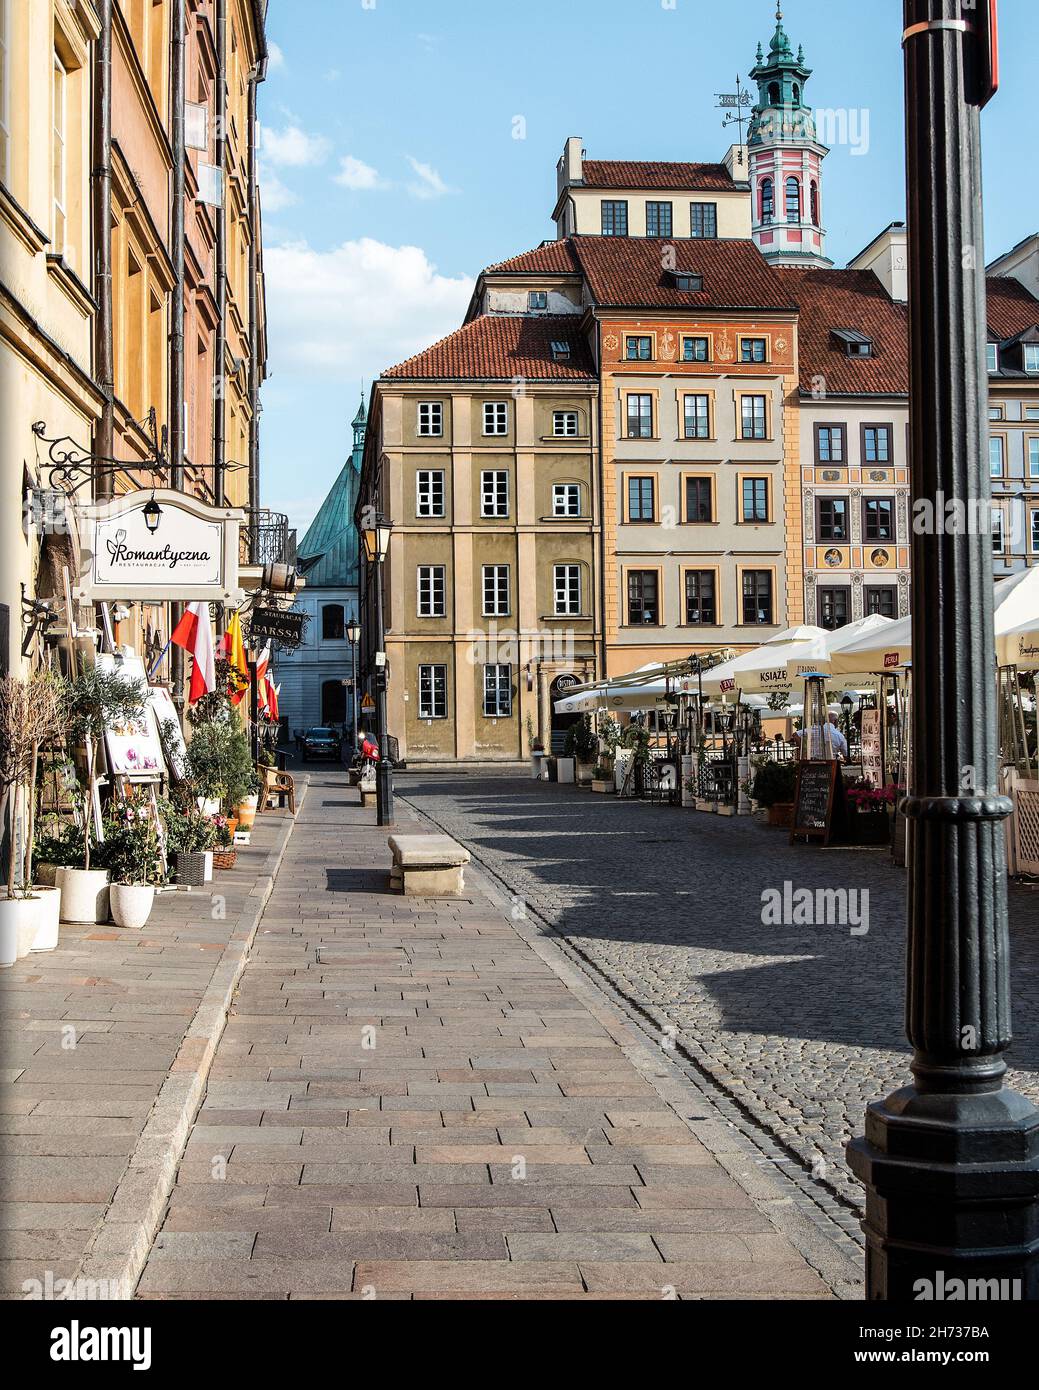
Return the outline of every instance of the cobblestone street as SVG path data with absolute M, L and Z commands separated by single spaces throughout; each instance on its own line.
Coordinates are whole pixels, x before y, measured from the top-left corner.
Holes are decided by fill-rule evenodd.
M 769 1132 L 818 1174 L 824 1160 L 826 1180 L 851 1203 L 861 1207 L 861 1190 L 844 1165 L 843 1144 L 861 1126 L 865 1104 L 909 1080 L 902 1019 L 905 872 L 893 866 L 887 851 L 789 846 L 786 834 L 751 821 L 654 806 L 508 775 L 415 773 L 399 777 L 397 793 L 465 845 L 517 900 L 513 913 L 528 911 L 555 927 L 606 979 L 664 1030 L 674 1028 L 681 1048 Z M 1039 902 L 1032 888 L 1013 886 L 1010 898 L 1015 1039 L 1010 1054 L 1010 1085 L 1039 1100 Z M 869 931 L 855 936 L 848 926 L 767 926 L 762 924 L 762 891 L 798 887 L 869 891 Z

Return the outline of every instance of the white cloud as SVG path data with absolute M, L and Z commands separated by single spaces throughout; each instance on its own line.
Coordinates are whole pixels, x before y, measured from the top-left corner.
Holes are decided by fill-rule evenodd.
M 294 167 L 304 167 L 322 163 L 327 157 L 330 150 L 330 142 L 323 136 L 309 134 L 296 124 L 291 123 L 279 130 L 268 126 L 261 127 L 261 148 L 264 156 L 272 164 Z
M 261 191 L 262 205 L 265 212 L 275 213 L 293 205 L 299 201 L 298 195 L 284 183 L 274 171 L 261 163 L 258 167 L 258 175 Z
M 377 170 L 353 155 L 341 156 L 339 173 L 333 176 L 333 181 L 351 190 L 370 190 L 383 186 Z
M 328 251 L 315 250 L 304 240 L 267 247 L 265 257 L 272 370 L 276 378 L 295 372 L 355 383 L 416 353 L 459 327 L 474 286 L 469 276 L 448 277 L 439 273 L 419 246 L 391 246 L 368 238 L 345 242 Z
M 407 159 L 417 177 L 416 181 L 408 185 L 408 191 L 415 197 L 426 200 L 444 196 L 452 191 L 433 167 L 427 163 L 423 163 L 408 154 Z
M 277 71 L 283 68 L 285 64 L 284 53 L 278 44 L 272 41 L 268 41 L 268 71 L 271 72 Z

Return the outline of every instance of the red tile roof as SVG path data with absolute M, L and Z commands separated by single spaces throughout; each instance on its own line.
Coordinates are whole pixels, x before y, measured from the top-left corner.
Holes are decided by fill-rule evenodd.
M 579 273 L 580 269 L 568 240 L 558 240 L 544 243 L 537 248 L 488 267 L 483 274 L 495 273 Z
M 725 165 L 716 163 L 653 162 L 587 160 L 583 161 L 583 181 L 585 187 L 605 189 L 647 189 L 667 191 L 734 191 L 735 185 Z
M 580 316 L 539 316 L 535 318 L 517 316 L 480 316 L 428 349 L 382 373 L 385 378 L 425 380 L 510 380 L 519 376 L 535 380 L 595 380 L 596 375 L 587 344 L 580 330 Z M 569 360 L 556 362 L 550 349 L 553 341 L 569 342 L 571 353 Z
M 792 309 L 791 291 L 776 275 L 752 241 L 732 239 L 664 239 L 581 236 L 571 239 L 595 301 L 605 307 L 687 309 Z M 663 267 L 672 257 L 677 263 L 676 270 L 703 274 L 703 291 L 678 290 Z
M 1009 277 L 987 277 L 989 332 L 993 340 L 1005 341 L 1039 324 L 1039 302 L 1020 281 Z
M 908 394 L 908 322 L 906 306 L 891 301 L 878 277 L 870 270 L 778 268 L 773 271 L 783 283 L 787 296 L 800 305 L 799 334 L 800 387 L 803 392 L 813 392 L 822 377 L 828 394 Z M 850 359 L 832 336 L 833 328 L 855 329 L 873 339 L 875 356 Z

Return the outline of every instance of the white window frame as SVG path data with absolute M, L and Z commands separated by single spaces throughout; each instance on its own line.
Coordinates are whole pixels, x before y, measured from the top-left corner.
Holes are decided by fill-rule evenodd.
M 512 718 L 512 667 L 498 662 L 484 665 L 483 713 L 485 718 Z
M 446 477 L 444 469 L 421 469 L 416 471 L 416 516 L 423 519 L 444 518 L 446 514 Z M 437 508 L 436 482 L 439 478 L 439 508 Z
M 577 564 L 564 563 L 555 565 L 553 571 L 554 597 L 554 615 L 559 616 L 579 616 L 581 611 L 582 593 L 581 565 Z
M 510 494 L 509 473 L 507 469 L 481 470 L 481 519 L 499 519 L 508 518 L 510 511 Z
M 988 373 L 996 373 L 999 369 L 999 345 L 994 342 L 988 342 L 986 346 L 986 365 Z
M 68 72 L 59 54 L 55 51 L 53 55 L 52 84 L 51 174 L 52 212 L 52 233 L 53 251 L 58 255 L 64 255 L 67 241 L 68 204 L 67 175 L 67 116 Z
M 416 424 L 416 436 L 421 437 L 443 437 L 443 401 L 421 401 L 417 403 Z
M 683 437 L 691 440 L 711 438 L 711 401 L 710 394 L 705 392 L 691 392 L 683 394 L 682 417 Z M 704 408 L 702 413 L 697 405 L 691 412 L 690 403 L 704 402 Z M 701 422 L 705 427 L 705 432 L 699 433 Z M 694 433 L 689 433 L 690 423 L 694 425 Z
M 1039 554 L 1039 508 L 1033 508 L 1030 512 L 1030 532 L 1031 552 L 1034 554 Z
M 567 518 L 581 517 L 581 483 L 566 482 L 553 484 L 552 494 L 553 502 L 552 517 Z M 570 505 L 576 500 L 576 508 Z
M 439 663 L 419 664 L 417 671 L 418 693 L 418 717 L 423 720 L 444 719 L 448 718 L 447 687 L 447 665 Z M 428 684 L 428 694 L 423 690 L 424 683 Z M 425 672 L 430 673 L 428 677 L 423 676 Z
M 1028 479 L 1034 481 L 1039 480 L 1039 436 L 1029 436 L 1025 442 L 1026 446 L 1025 461 Z
M 533 312 L 542 312 L 548 309 L 548 292 L 545 290 L 530 290 L 528 293 L 528 311 Z M 545 301 L 542 303 L 534 303 L 536 298 Z
M 553 437 L 577 437 L 579 433 L 579 413 L 575 410 L 558 410 L 553 412 Z M 567 427 L 572 423 L 573 428 Z
M 746 440 L 762 440 L 768 438 L 768 401 L 766 395 L 760 394 L 745 393 L 741 398 L 740 438 Z M 759 418 L 755 403 L 762 402 L 760 418 L 761 426 L 761 434 L 757 433 L 756 429 Z M 749 417 L 752 433 L 747 433 L 746 426 Z
M 486 617 L 502 617 L 509 616 L 511 609 L 511 585 L 510 566 L 506 564 L 482 565 L 482 614 Z
M 992 536 L 992 550 L 993 556 L 1002 556 L 1005 551 L 1005 514 L 1002 507 L 994 504 L 991 508 Z
M 1023 360 L 1024 370 L 1030 375 L 1039 374 L 1039 344 L 1033 343 L 1027 343 L 1023 345 Z
M 421 618 L 440 618 L 446 616 L 446 565 L 418 565 L 417 570 L 417 615 Z
M 502 437 L 508 434 L 509 425 L 508 402 L 504 401 L 488 401 L 483 403 L 483 436 Z

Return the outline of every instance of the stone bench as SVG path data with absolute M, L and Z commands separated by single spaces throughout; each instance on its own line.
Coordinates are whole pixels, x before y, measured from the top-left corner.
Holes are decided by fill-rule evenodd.
M 470 853 L 445 834 L 395 834 L 388 837 L 388 844 L 393 854 L 393 866 L 390 878 L 391 889 L 407 896 L 434 897 L 458 897 L 464 892 L 464 866 L 470 862 Z

